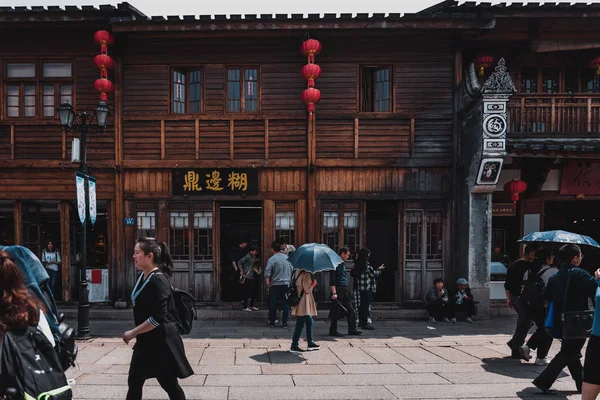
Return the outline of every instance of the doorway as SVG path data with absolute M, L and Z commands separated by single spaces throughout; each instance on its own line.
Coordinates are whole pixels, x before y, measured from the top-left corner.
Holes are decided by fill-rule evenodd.
M 374 268 L 378 268 L 381 264 L 385 264 L 385 268 L 382 272 L 377 287 L 377 291 L 374 300 L 380 302 L 391 302 L 395 301 L 394 295 L 395 293 L 396 279 L 398 275 L 398 203 L 394 201 L 368 201 L 366 207 L 366 245 L 371 251 L 371 264 Z
M 262 210 L 262 206 L 260 201 L 243 201 L 241 202 L 220 202 L 219 207 L 220 234 L 219 237 L 220 244 L 221 276 L 221 299 L 225 302 L 229 302 L 238 301 L 238 289 L 237 285 L 238 276 L 232 274 L 231 255 L 232 250 L 239 245 L 242 240 L 247 241 L 249 245 L 256 246 L 259 250 L 257 256 L 259 259 L 259 265 L 264 265 L 264 255 L 260 254 L 261 246 Z M 256 299 L 261 301 L 262 285 L 262 275 L 256 278 L 259 282 L 256 286 Z M 247 252 L 243 250 L 243 255 Z

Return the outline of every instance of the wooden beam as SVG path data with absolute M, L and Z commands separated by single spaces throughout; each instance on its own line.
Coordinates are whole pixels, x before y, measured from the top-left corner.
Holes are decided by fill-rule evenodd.
M 55 169 L 76 171 L 79 165 L 63 160 L 18 160 L 13 162 L 2 165 L 2 169 L 19 169 L 42 170 Z M 88 163 L 88 167 L 95 170 L 110 169 L 114 169 L 115 167 L 114 161 L 108 161 L 101 163 Z M 147 164 L 151 164 L 150 160 Z
M 19 201 L 15 201 L 14 206 L 14 245 L 23 245 L 22 219 L 22 203 Z
M 229 139 L 230 145 L 230 160 L 233 160 L 234 158 L 234 120 L 230 120 L 230 141 Z
M 358 118 L 354 118 L 354 157 L 356 160 L 359 156 L 359 120 Z
M 166 145 L 165 126 L 165 120 L 161 120 L 161 160 L 164 160 L 166 157 Z
M 200 155 L 200 121 L 197 119 L 195 119 L 195 159 L 199 161 Z
M 548 52 L 571 51 L 575 50 L 594 49 L 600 49 L 600 41 L 596 40 L 589 41 L 581 40 L 571 40 L 567 41 L 551 40 L 532 40 L 531 43 L 531 51 L 539 53 Z
M 268 160 L 269 158 L 269 120 L 267 119 L 265 119 L 265 150 L 264 152 L 265 156 L 265 160 Z
M 123 76 L 122 61 L 118 59 L 115 65 L 115 78 L 117 83 L 115 93 L 115 111 L 114 124 L 115 146 L 115 161 L 116 165 L 120 165 L 123 160 L 123 128 L 122 124 L 123 94 Z
M 64 161 L 66 158 L 67 145 L 66 143 L 67 139 L 67 135 L 65 130 L 63 128 L 62 133 L 62 150 L 61 157 Z
M 10 129 L 10 143 L 11 147 L 10 154 L 10 159 L 13 160 L 14 160 L 15 156 L 15 128 L 14 124 L 11 124 Z
M 415 121 L 414 117 L 410 119 L 410 137 L 409 141 L 410 141 L 409 145 L 410 151 L 410 157 L 412 157 L 414 153 L 415 130 Z
M 60 221 L 61 229 L 60 233 L 62 266 L 61 270 L 62 286 L 62 297 L 63 301 L 70 301 L 70 255 L 71 251 L 70 234 L 70 202 L 66 201 L 61 201 L 59 206 L 60 212 Z
M 219 204 L 217 201 L 213 201 L 213 245 L 214 243 L 213 250 L 213 257 L 215 265 L 214 270 L 214 284 L 216 295 L 216 301 L 219 302 L 221 301 L 221 283 L 220 279 L 221 273 L 221 263 L 218 261 L 220 257 L 220 213 Z
M 158 212 L 156 220 L 158 229 L 156 234 L 158 239 L 168 244 L 169 224 L 169 213 L 168 202 L 163 199 L 158 201 Z
M 210 167 L 219 168 L 226 168 L 230 167 L 235 168 L 253 167 L 296 168 L 308 167 L 307 159 L 299 159 L 285 160 L 287 159 L 267 160 L 259 159 L 257 160 L 210 160 Z M 194 160 L 123 160 L 123 168 L 128 169 L 154 169 L 177 168 L 198 168 L 198 163 Z

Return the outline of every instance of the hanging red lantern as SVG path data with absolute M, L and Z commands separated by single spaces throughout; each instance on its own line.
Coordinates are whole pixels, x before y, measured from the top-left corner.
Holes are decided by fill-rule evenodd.
M 321 74 L 321 68 L 316 64 L 307 64 L 302 68 L 301 73 L 304 79 L 308 80 L 308 86 L 312 88 L 315 84 L 315 80 L 319 78 Z
M 596 69 L 596 75 L 600 75 L 600 57 L 597 57 L 590 61 L 590 67 Z
M 321 95 L 320 90 L 313 88 L 307 88 L 302 92 L 301 97 L 302 101 L 308 106 L 309 117 L 312 118 L 312 114 L 315 110 L 315 104 L 319 102 Z
M 113 92 L 114 88 L 113 84 L 110 80 L 101 78 L 102 79 L 97 79 L 94 83 L 94 89 L 99 92 L 100 92 L 101 96 L 101 101 L 107 101 L 107 94 Z
M 504 190 L 512 194 L 512 200 L 515 208 L 516 207 L 516 203 L 519 199 L 519 194 L 525 192 L 527 189 L 527 183 L 521 180 L 517 179 L 513 179 L 504 185 Z
M 94 41 L 101 46 L 101 53 L 106 55 L 107 51 L 107 46 L 112 46 L 114 43 L 114 38 L 108 31 L 104 30 L 98 30 L 94 35 Z
M 485 69 L 491 67 L 495 59 L 491 56 L 483 54 L 479 54 L 475 59 L 475 65 L 478 70 L 479 77 L 483 77 L 485 73 Z
M 97 68 L 102 70 L 103 69 L 110 69 L 114 68 L 114 60 L 109 55 L 105 54 L 101 54 L 96 56 L 95 55 L 94 63 Z
M 304 41 L 301 46 L 301 51 L 303 54 L 308 56 L 308 62 L 310 63 L 314 63 L 314 56 L 319 54 L 321 50 L 321 45 L 319 41 L 314 39 L 309 39 L 305 41 Z

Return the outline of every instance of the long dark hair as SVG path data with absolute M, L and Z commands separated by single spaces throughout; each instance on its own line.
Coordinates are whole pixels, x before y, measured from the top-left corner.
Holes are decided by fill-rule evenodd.
M 160 270 L 168 276 L 171 277 L 173 273 L 173 262 L 170 253 L 169 249 L 165 243 L 154 238 L 142 237 L 137 240 L 137 244 L 139 244 L 141 250 L 147 255 L 151 253 L 154 255 L 154 263 L 158 266 Z
M 5 252 L 0 251 L 0 314 L 3 318 L 0 321 L 0 331 L 8 331 L 18 329 L 23 329 L 29 326 L 37 326 L 39 319 L 39 309 L 44 307 L 31 295 L 25 286 L 23 276 L 18 268 Z
M 357 276 L 360 276 L 366 269 L 368 264 L 371 251 L 367 248 L 363 248 L 359 250 L 357 258 L 355 264 L 355 268 L 357 272 Z

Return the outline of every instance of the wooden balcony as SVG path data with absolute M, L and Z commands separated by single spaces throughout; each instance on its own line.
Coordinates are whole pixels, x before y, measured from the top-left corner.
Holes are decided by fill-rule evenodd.
M 508 123 L 509 136 L 528 136 L 532 137 L 555 136 L 583 137 L 596 136 L 600 131 L 600 94 L 573 95 L 567 94 L 516 94 L 511 99 L 508 105 L 509 116 Z

